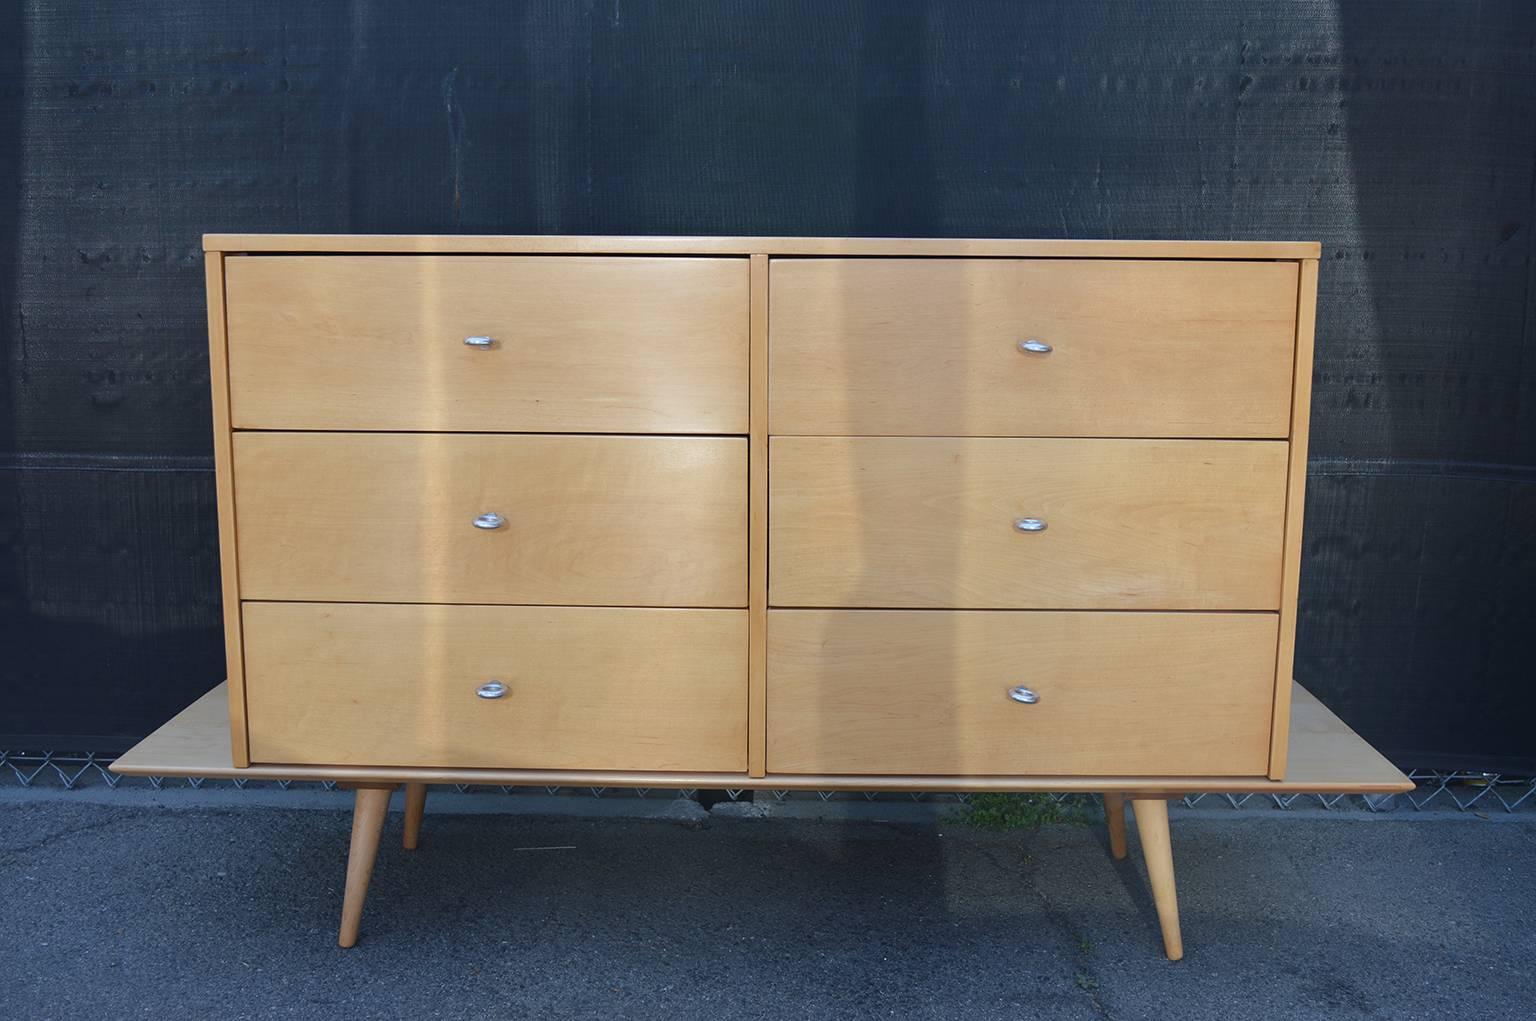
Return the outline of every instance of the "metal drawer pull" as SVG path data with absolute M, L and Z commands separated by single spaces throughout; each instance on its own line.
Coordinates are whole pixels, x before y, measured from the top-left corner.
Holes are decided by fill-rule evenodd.
M 1024 686 L 1016 686 L 1008 690 L 1008 697 L 1012 700 L 1019 703 L 1029 705 L 1037 703 L 1039 699 L 1038 693 Z
M 474 527 L 485 530 L 493 530 L 501 528 L 505 524 L 505 520 L 500 514 L 493 512 L 478 515 L 473 521 Z
M 1020 341 L 1018 345 L 1019 350 L 1026 353 L 1039 354 L 1047 354 L 1053 352 L 1053 347 L 1051 344 L 1032 338 L 1026 340 Z
M 488 349 L 494 346 L 495 342 L 494 338 L 487 336 L 470 336 L 463 339 L 464 344 L 471 347 L 481 349 Z
M 478 687 L 476 693 L 479 698 L 486 699 L 497 699 L 501 698 L 506 694 L 507 690 L 506 686 L 502 683 L 498 681 L 491 681 Z
M 1047 524 L 1043 519 L 1033 518 L 1021 518 L 1015 520 L 1014 525 L 1015 530 L 1028 533 L 1041 532 L 1047 529 Z

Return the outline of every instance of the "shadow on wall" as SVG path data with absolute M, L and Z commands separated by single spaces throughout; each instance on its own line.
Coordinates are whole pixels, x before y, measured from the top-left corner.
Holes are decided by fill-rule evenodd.
M 22 460 L 18 446 L 18 399 L 22 370 L 23 323 L 19 303 L 21 184 L 22 167 L 23 57 L 27 42 L 21 4 L 0 4 L 0 650 L 24 649 L 29 630 L 23 623 L 25 592 L 22 546 Z M 8 730 L 9 707 L 19 705 L 24 676 L 8 668 L 0 671 L 0 731 Z
M 931 147 L 934 131 L 928 108 L 931 28 L 930 3 L 918 2 L 895 5 L 863 4 L 860 10 L 856 60 L 859 103 L 856 122 L 855 233 L 860 236 L 926 237 L 943 235 Z
M 35 7 L 0 4 L 0 651 L 0 747 L 117 752 L 132 744 L 149 722 L 167 719 L 187 703 L 188 678 L 198 692 L 216 683 L 224 657 L 208 578 L 217 579 L 211 461 L 188 454 L 161 455 L 185 409 L 164 397 L 184 376 L 200 429 L 206 431 L 206 381 L 184 367 L 206 359 L 201 346 L 182 353 L 183 322 L 167 306 L 156 273 L 174 277 L 197 267 L 186 244 L 155 248 L 127 243 L 101 213 L 99 194 L 124 182 L 105 179 L 81 140 L 63 134 L 62 104 L 89 125 L 124 84 L 48 76 L 33 64 Z M 161 228 L 148 221 L 130 234 L 137 242 Z M 146 173 L 158 183 L 173 179 L 157 166 Z
M 1317 201 L 1324 256 L 1321 271 L 1310 469 L 1296 674 L 1349 723 L 1397 762 L 1419 766 L 1527 769 L 1536 751 L 1531 739 L 1536 693 L 1525 681 L 1530 657 L 1529 622 L 1536 613 L 1536 395 L 1530 278 L 1533 206 L 1532 123 L 1536 123 L 1536 58 L 1526 43 L 1536 22 L 1536 9 L 1527 4 L 1394 6 L 1387 16 L 1374 4 L 1337 4 L 1334 59 L 1299 79 L 1333 94 L 1342 148 L 1323 169 L 1330 192 Z

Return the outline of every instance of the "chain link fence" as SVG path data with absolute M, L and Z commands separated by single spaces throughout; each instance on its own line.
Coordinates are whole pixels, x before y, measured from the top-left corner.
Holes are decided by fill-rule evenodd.
M 1492 773 L 1413 770 L 1408 775 L 1418 785 L 1414 791 L 1399 795 L 1248 794 L 1244 795 L 1194 794 L 1181 799 L 1185 807 L 1207 809 L 1271 808 L 1281 811 L 1303 808 L 1381 812 L 1402 810 L 1444 809 L 1465 812 L 1536 812 L 1536 777 Z M 70 790 L 90 787 L 172 789 L 336 789 L 334 782 L 148 777 L 123 777 L 108 771 L 113 758 L 90 753 L 0 750 L 0 786 Z M 724 790 L 724 799 L 732 801 L 747 799 L 777 803 L 793 800 L 946 803 L 965 804 L 971 796 L 963 793 L 835 792 Z M 458 791 L 515 796 L 522 792 L 578 797 L 699 798 L 700 791 L 692 789 L 650 788 L 468 786 L 454 785 Z M 1074 795 L 1052 795 L 1060 801 Z

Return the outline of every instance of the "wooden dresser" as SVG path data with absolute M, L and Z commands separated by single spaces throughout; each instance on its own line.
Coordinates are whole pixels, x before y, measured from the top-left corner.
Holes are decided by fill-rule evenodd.
M 1170 957 L 1181 955 L 1165 799 L 1183 791 L 1286 784 L 1318 245 L 1308 243 L 209 235 L 206 246 L 228 669 L 229 767 L 348 780 L 359 788 L 342 944 L 352 945 L 391 789 L 407 784 L 407 844 L 414 847 L 428 781 L 811 789 L 1079 790 L 1104 792 L 1114 851 L 1124 854 L 1123 798 L 1131 798 Z

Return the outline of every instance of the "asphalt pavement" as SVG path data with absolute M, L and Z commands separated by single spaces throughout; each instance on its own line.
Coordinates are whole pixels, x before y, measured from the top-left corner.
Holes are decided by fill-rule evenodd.
M 475 796 L 430 802 L 420 851 L 401 851 L 399 810 L 391 814 L 356 949 L 335 947 L 349 820 L 345 796 L 276 791 L 227 797 L 0 791 L 0 1016 L 19 1019 L 214 1018 L 655 1018 L 1238 1019 L 1242 1018 L 1529 1019 L 1536 1014 L 1536 822 L 1530 817 L 1175 812 L 1173 831 L 1187 958 L 1165 961 L 1132 827 L 1130 860 L 1110 860 L 1103 826 L 1057 825 L 1017 834 L 987 834 L 947 820 L 728 818 L 687 806 L 658 808 L 650 819 L 453 810 Z

